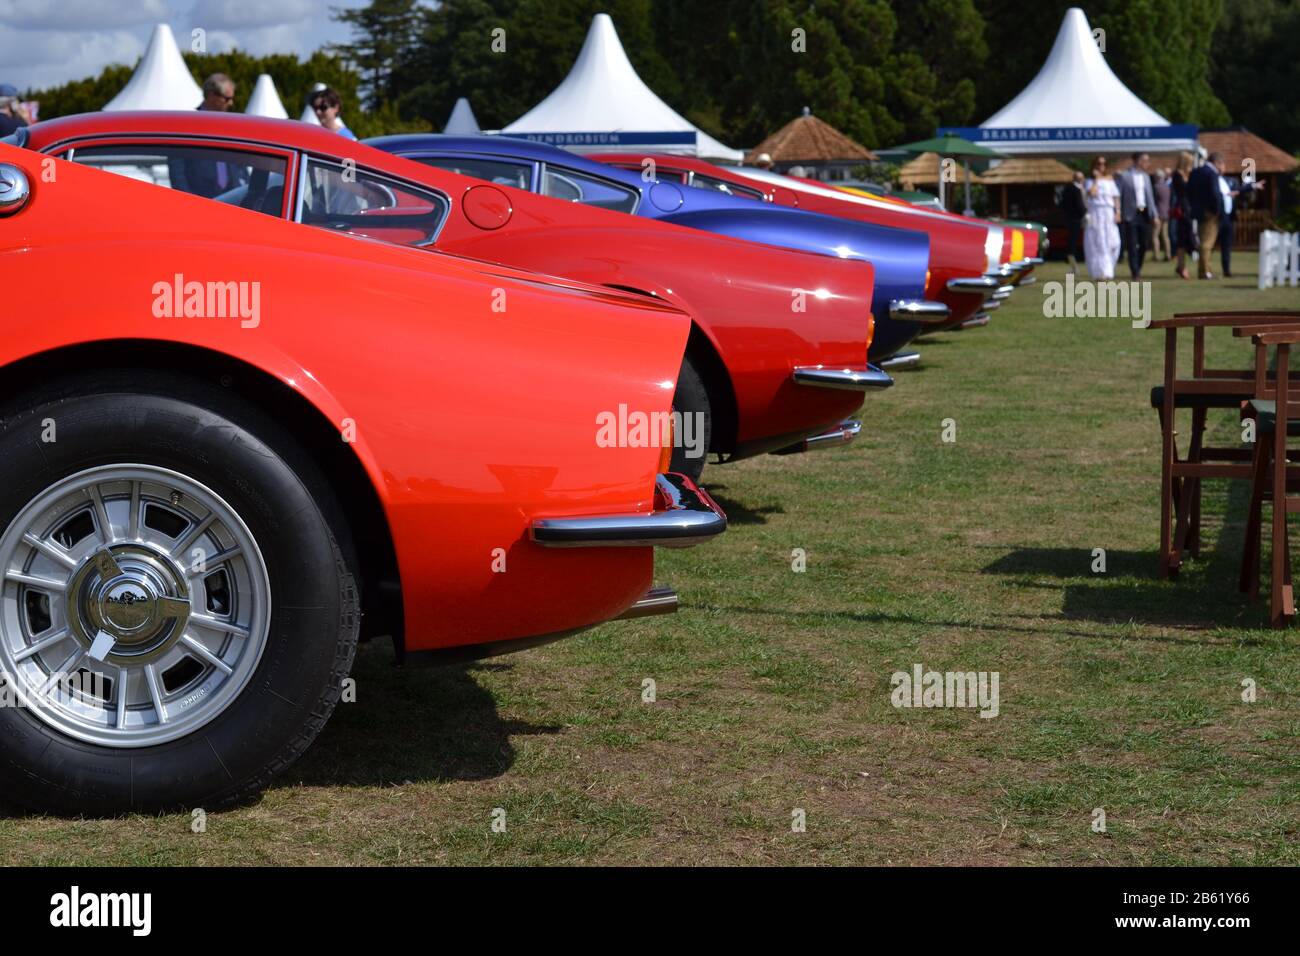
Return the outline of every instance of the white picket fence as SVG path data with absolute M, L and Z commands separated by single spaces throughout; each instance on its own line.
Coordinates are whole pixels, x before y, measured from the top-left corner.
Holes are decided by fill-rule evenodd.
M 1260 244 L 1258 288 L 1263 289 L 1283 285 L 1300 286 L 1300 233 L 1283 233 L 1265 229 L 1260 235 Z

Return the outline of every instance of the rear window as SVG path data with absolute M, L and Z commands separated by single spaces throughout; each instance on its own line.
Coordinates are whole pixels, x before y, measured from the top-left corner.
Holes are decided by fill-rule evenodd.
M 691 185 L 697 188 L 720 192 L 726 194 L 761 201 L 765 198 L 760 190 L 738 185 L 697 172 L 692 175 Z
M 494 183 L 526 190 L 530 190 L 532 168 L 531 164 L 489 159 L 467 156 L 441 156 L 439 157 L 420 157 L 418 161 L 434 167 Z
M 297 219 L 302 223 L 403 245 L 424 246 L 434 241 L 449 210 L 449 202 L 444 196 L 378 174 L 311 156 L 305 166 Z
M 587 205 L 629 213 L 635 212 L 640 197 L 637 191 L 613 182 L 564 168 L 548 166 L 544 172 L 542 193 L 548 196 Z

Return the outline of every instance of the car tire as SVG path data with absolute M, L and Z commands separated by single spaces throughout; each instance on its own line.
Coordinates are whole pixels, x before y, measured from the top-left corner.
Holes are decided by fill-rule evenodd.
M 0 441 L 0 662 L 24 706 L 0 707 L 0 794 L 39 811 L 97 815 L 188 808 L 218 809 L 253 797 L 307 749 L 331 715 L 355 656 L 360 600 L 351 567 L 351 546 L 327 483 L 286 431 L 240 397 L 192 378 L 152 373 L 106 373 L 62 381 L 8 401 L 3 408 Z M 101 671 L 106 678 L 89 697 L 56 687 L 42 696 L 36 684 L 65 657 L 83 678 Z M 47 635 L 54 641 L 60 614 L 67 635 L 37 654 L 29 649 Z M 79 487 L 89 508 L 76 502 Z
M 712 420 L 708 394 L 701 377 L 696 370 L 689 356 L 683 360 L 673 401 L 673 411 L 679 413 L 680 428 L 675 440 L 670 467 L 672 471 L 686 475 L 695 481 L 699 480 L 704 468 L 711 435 Z M 691 437 L 700 454 L 692 456 L 684 438 Z

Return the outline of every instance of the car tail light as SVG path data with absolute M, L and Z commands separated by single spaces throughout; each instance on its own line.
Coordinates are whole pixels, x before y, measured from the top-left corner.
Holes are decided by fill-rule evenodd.
M 661 474 L 669 472 L 675 439 L 675 415 L 669 414 L 664 430 L 664 434 L 660 437 L 662 442 L 657 469 L 657 473 Z

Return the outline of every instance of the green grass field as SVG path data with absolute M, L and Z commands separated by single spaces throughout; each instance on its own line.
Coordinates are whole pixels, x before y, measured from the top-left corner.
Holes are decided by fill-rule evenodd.
M 705 481 L 731 516 L 731 530 L 713 545 L 659 555 L 658 579 L 682 594 L 678 615 L 603 626 L 567 641 L 462 668 L 395 670 L 387 641 L 364 646 L 357 663 L 358 702 L 342 705 L 314 748 L 257 805 L 207 817 L 206 832 L 192 833 L 190 815 L 79 821 L 0 812 L 0 862 L 73 864 L 1300 864 L 1300 631 L 1269 630 L 1265 606 L 1248 604 L 1235 590 L 1246 489 L 1214 481 L 1206 489 L 1205 555 L 1172 581 L 1157 581 L 1159 437 L 1147 390 L 1160 379 L 1162 336 L 1118 318 L 1044 318 L 1042 284 L 1065 273 L 1050 263 L 982 328 L 922 342 L 923 368 L 897 374 L 897 387 L 867 398 L 860 441 L 831 451 L 709 467 Z M 1298 290 L 1255 291 L 1255 256 L 1237 254 L 1238 277 L 1212 283 L 1179 281 L 1166 263 L 1148 265 L 1156 318 L 1192 308 L 1300 307 Z M 988 720 L 969 709 L 897 709 L 890 704 L 890 674 L 913 668 L 999 672 L 1000 714 Z M 1248 346 L 1223 334 L 1212 345 L 1222 361 L 1249 362 Z M 794 548 L 806 551 L 807 572 L 792 571 Z M 492 832 L 493 808 L 505 809 L 505 832 Z M 1106 573 L 1092 572 L 1095 548 L 1105 549 Z M 941 441 L 944 419 L 955 420 L 956 442 Z M 1254 704 L 1241 700 L 1244 678 L 1258 687 Z M 1093 832 L 1094 808 L 1105 809 L 1106 832 Z M 656 702 L 642 702 L 645 679 L 656 682 Z M 794 811 L 805 812 L 806 832 L 792 832 Z

